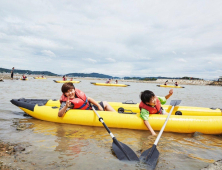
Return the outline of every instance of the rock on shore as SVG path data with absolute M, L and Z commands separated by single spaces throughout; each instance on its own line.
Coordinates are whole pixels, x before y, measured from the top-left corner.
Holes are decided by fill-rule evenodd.
M 25 147 L 21 146 L 23 145 L 17 144 L 13 144 L 8 142 L 4 142 L 0 140 L 0 170 L 7 170 L 11 169 L 9 170 L 16 169 L 10 166 L 12 165 L 8 165 L 8 164 L 4 162 L 2 158 L 7 159 L 7 157 L 9 157 L 15 155 L 17 153 L 21 153 L 19 152 L 25 151 Z
M 215 162 L 214 163 L 209 165 L 209 166 L 206 167 L 201 169 L 202 170 L 222 170 L 222 160 L 219 160 Z

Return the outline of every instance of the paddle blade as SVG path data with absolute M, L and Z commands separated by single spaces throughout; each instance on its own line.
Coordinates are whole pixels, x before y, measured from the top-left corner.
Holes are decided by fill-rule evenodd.
M 175 106 L 179 105 L 181 102 L 181 100 L 171 100 L 170 105 Z
M 152 148 L 150 148 L 144 151 L 141 155 L 139 159 L 144 163 L 146 163 L 148 165 L 148 169 L 152 169 L 151 170 L 155 169 L 158 159 L 159 155 L 159 151 L 157 150 L 156 145 L 153 145 Z
M 119 160 L 134 161 L 139 161 L 139 159 L 133 150 L 125 144 L 116 140 L 117 141 L 113 140 L 112 147 L 114 152 Z

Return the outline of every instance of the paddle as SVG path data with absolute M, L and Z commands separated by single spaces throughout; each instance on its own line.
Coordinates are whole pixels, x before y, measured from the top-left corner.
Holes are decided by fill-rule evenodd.
M 140 157 L 140 161 L 141 159 L 144 163 L 148 164 L 149 169 L 155 169 L 159 155 L 159 152 L 156 147 L 159 140 L 167 123 L 172 112 L 175 106 L 180 104 L 181 102 L 181 100 L 172 100 L 170 103 L 171 106 L 172 104 L 172 107 L 169 114 L 168 115 L 163 126 L 162 127 L 152 147 L 153 148 L 150 148 L 142 153 Z
M 93 105 L 92 108 L 94 112 L 95 112 L 98 117 L 100 122 L 101 122 L 112 138 L 113 140 L 112 147 L 114 152 L 119 160 L 134 161 L 139 161 L 139 159 L 132 149 L 125 144 L 121 142 L 118 141 L 115 136 L 114 136 L 106 125 L 104 121 L 103 122 L 103 118 L 101 118 L 95 109 Z

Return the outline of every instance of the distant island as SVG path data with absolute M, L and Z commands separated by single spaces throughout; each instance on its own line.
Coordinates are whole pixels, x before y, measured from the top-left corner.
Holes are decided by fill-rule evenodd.
M 58 75 L 48 71 L 36 71 L 26 70 L 22 70 L 14 69 L 14 74 L 18 73 L 19 74 L 25 74 L 32 75 L 30 74 L 38 75 L 42 75 L 42 74 L 50 76 L 58 76 Z M 11 73 L 11 69 L 1 68 L 0 69 L 0 73 Z
M 97 73 L 69 73 L 64 75 L 71 77 L 84 77 L 101 78 L 116 79 L 133 80 L 151 81 L 154 81 L 158 79 L 175 79 L 196 80 L 203 80 L 203 79 L 191 77 L 186 77 L 188 76 L 182 77 L 164 77 L 160 76 L 156 77 L 125 77 L 119 78 L 121 77 L 115 77 L 108 75 Z M 37 75 L 54 76 L 63 76 L 58 74 L 57 74 L 47 71 L 39 71 L 23 70 L 15 69 L 14 72 L 14 74 L 18 73 L 19 74 Z M 11 69 L 1 68 L 0 69 L 0 73 L 10 73 L 11 71 Z

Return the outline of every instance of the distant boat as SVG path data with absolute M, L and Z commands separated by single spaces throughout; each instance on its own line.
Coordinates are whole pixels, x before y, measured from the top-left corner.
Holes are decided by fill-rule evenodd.
M 181 86 L 168 85 L 156 85 L 159 87 L 163 87 L 176 88 L 186 88 Z
M 82 81 L 72 81 L 68 80 L 64 81 L 60 81 L 52 80 L 56 83 L 69 83 L 67 82 L 76 83 L 80 83 Z
M 123 84 L 118 84 L 104 83 L 100 83 L 92 82 L 90 83 L 98 86 L 111 86 L 122 87 L 126 87 L 131 85 Z

